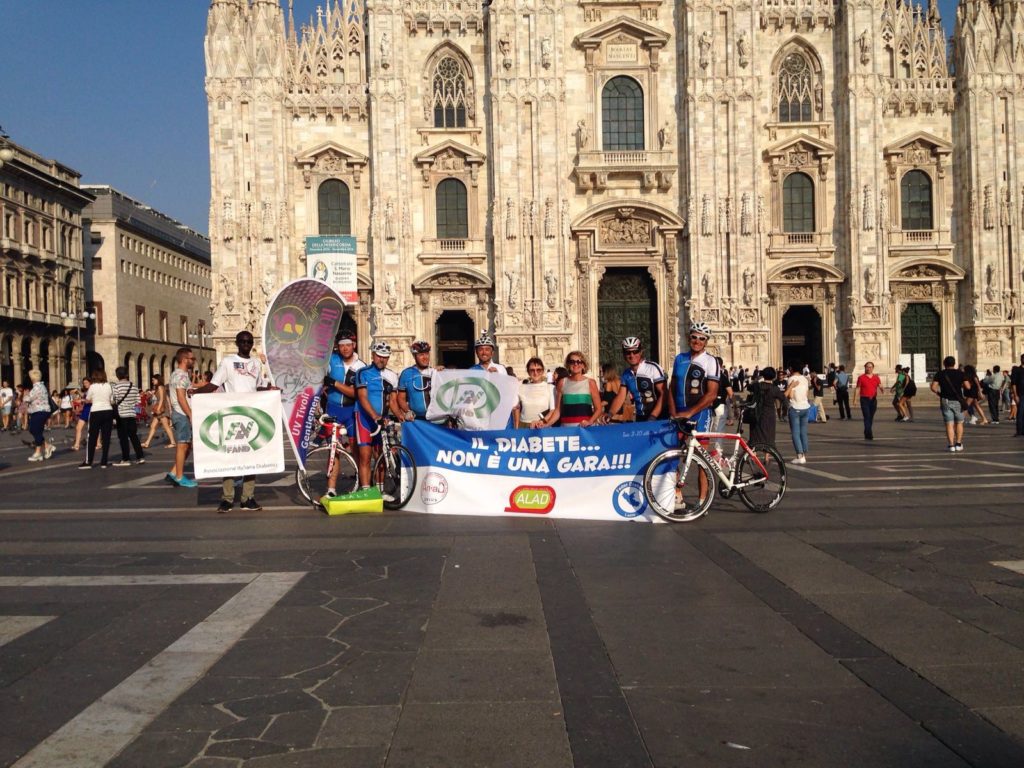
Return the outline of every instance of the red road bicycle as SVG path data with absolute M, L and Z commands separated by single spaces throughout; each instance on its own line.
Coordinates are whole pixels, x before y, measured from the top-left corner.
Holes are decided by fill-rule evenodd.
M 339 423 L 332 417 L 325 414 L 319 417 L 318 422 L 328 434 L 329 442 L 309 452 L 306 459 L 304 468 L 300 467 L 296 469 L 296 482 L 301 493 L 309 501 L 315 505 L 320 503 L 320 499 L 327 493 L 329 477 L 336 463 L 341 462 L 335 487 L 338 494 L 350 493 L 358 488 L 358 474 L 355 461 L 346 449 L 347 431 L 344 425 Z
M 755 512 L 768 512 L 780 503 L 786 490 L 786 466 L 779 452 L 773 447 L 761 444 L 749 446 L 742 436 L 743 421 L 740 417 L 736 433 L 695 432 L 696 422 L 674 419 L 679 431 L 681 446 L 663 451 L 651 461 L 644 474 L 643 487 L 648 504 L 661 518 L 673 523 L 693 521 L 707 514 L 717 491 L 726 499 L 736 493 L 747 508 Z M 708 451 L 705 443 L 710 440 L 730 440 L 735 443 L 731 455 Z

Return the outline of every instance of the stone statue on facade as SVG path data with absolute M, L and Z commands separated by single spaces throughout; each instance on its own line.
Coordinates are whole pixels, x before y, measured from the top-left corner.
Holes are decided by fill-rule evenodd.
M 658 132 L 659 148 L 663 150 L 667 149 L 671 149 L 675 139 L 674 134 L 674 129 L 671 123 L 666 121 Z
M 705 30 L 701 35 L 698 42 L 699 50 L 699 66 L 705 70 L 709 67 L 710 61 L 710 54 L 713 43 L 713 35 L 709 30 Z
M 855 325 L 858 321 L 858 314 L 859 302 L 856 296 L 852 295 L 848 297 L 848 305 L 851 325 Z
M 223 297 L 222 302 L 224 307 L 227 312 L 233 312 L 235 307 L 234 293 L 234 289 L 226 275 L 220 274 L 220 280 Z
M 988 263 L 985 268 L 985 292 L 986 298 L 989 302 L 993 302 L 997 300 L 996 278 L 996 269 L 993 263 Z
M 863 185 L 863 201 L 862 222 L 864 231 L 874 231 L 874 216 L 872 202 L 872 193 L 869 184 Z
M 709 271 L 705 271 L 702 277 L 701 282 L 703 297 L 703 302 L 706 307 L 711 307 L 714 303 L 714 295 L 715 283 L 713 274 Z
M 521 284 L 521 278 L 517 273 L 510 271 L 505 271 L 504 274 L 507 284 L 507 304 L 510 310 L 518 307 Z
M 578 151 L 583 151 L 587 149 L 590 141 L 590 131 L 585 120 L 582 119 L 578 121 L 576 131 L 577 145 Z
M 751 205 L 751 196 L 749 192 L 745 192 L 741 198 L 740 225 L 740 234 L 748 237 L 751 233 L 752 226 L 751 223 L 752 216 Z
M 397 294 L 397 289 L 395 273 L 392 271 L 388 271 L 385 280 L 385 286 L 386 302 L 389 308 L 393 311 L 396 309 L 398 301 Z
M 989 230 L 994 229 L 993 212 L 993 194 L 991 185 L 986 185 L 984 192 L 984 204 L 983 213 L 984 229 Z
M 515 203 L 511 196 L 506 199 L 505 234 L 506 239 L 513 240 L 517 238 L 517 231 Z
M 381 36 L 379 45 L 380 59 L 380 64 L 382 69 L 387 69 L 390 67 L 391 43 L 390 37 L 388 32 L 384 31 Z
M 864 30 L 859 37 L 857 42 L 860 55 L 860 61 L 862 65 L 866 65 L 870 63 L 870 47 L 871 45 L 868 34 L 868 30 Z
M 543 68 L 548 69 L 552 66 L 553 60 L 553 45 L 551 37 L 545 37 L 541 39 L 541 63 Z
M 554 309 L 557 304 L 557 296 L 559 283 L 558 278 L 552 269 L 545 270 L 544 280 L 546 291 L 546 303 L 549 308 Z
M 739 36 L 737 40 L 738 63 L 741 68 L 746 68 L 750 62 L 750 44 L 748 34 L 744 31 Z
M 555 236 L 555 204 L 553 199 L 549 197 L 545 199 L 544 208 L 544 216 L 543 225 L 544 237 L 547 239 L 553 239 Z
M 742 275 L 743 289 L 742 301 L 745 306 L 752 306 L 755 286 L 755 281 L 756 275 L 750 267 L 746 267 Z
M 507 39 L 499 39 L 498 44 L 499 51 L 502 57 L 502 65 L 506 70 L 510 70 L 513 64 L 511 56 L 511 42 Z
M 396 240 L 395 225 L 395 219 L 394 200 L 388 197 L 385 207 L 385 213 L 384 232 L 386 240 Z
M 876 268 L 871 264 L 865 269 L 864 278 L 865 276 L 864 298 L 866 303 L 872 305 L 876 303 L 877 295 L 877 285 L 878 285 Z

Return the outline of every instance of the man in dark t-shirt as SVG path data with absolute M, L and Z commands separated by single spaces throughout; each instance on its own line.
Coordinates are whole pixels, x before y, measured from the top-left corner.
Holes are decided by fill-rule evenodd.
M 1024 354 L 1022 354 L 1020 360 L 1020 365 L 1012 367 L 1010 378 L 1010 386 L 1012 402 L 1016 404 L 1015 436 L 1024 436 L 1024 395 Z
M 940 398 L 940 408 L 945 424 L 949 452 L 963 451 L 964 414 L 966 410 L 963 388 L 965 374 L 956 368 L 956 359 L 948 355 L 943 361 L 943 370 L 936 373 L 930 387 Z

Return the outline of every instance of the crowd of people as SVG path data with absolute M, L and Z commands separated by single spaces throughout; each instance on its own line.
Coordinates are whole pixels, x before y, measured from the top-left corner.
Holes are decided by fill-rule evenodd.
M 750 443 L 775 445 L 777 421 L 788 421 L 797 464 L 805 464 L 810 451 L 808 424 L 828 421 L 827 399 L 833 400 L 839 420 L 852 420 L 851 399 L 860 406 L 865 440 L 873 440 L 879 399 L 890 394 L 896 422 L 913 422 L 917 386 L 908 367 L 898 366 L 887 390 L 870 361 L 856 378 L 842 365 L 831 364 L 821 373 L 799 362 L 781 369 L 730 367 L 707 349 L 712 333 L 705 323 L 690 325 L 686 349 L 675 357 L 670 373 L 646 357 L 642 341 L 633 335 L 622 340 L 622 368 L 606 362 L 598 379 L 591 375 L 590 361 L 581 350 L 570 351 L 563 364 L 550 371 L 540 357 L 528 359 L 508 428 L 534 429 L 565 425 L 591 426 L 626 421 L 645 421 L 678 417 L 694 420 L 700 432 L 721 432 L 741 417 L 750 427 Z M 263 356 L 253 356 L 254 336 L 245 330 L 235 337 L 237 353 L 225 356 L 215 372 L 195 373 L 195 357 L 190 347 L 179 348 L 168 382 L 155 373 L 143 391 L 129 380 L 127 368 L 116 368 L 116 382 L 108 382 L 104 370 L 97 370 L 77 388 L 49 392 L 38 369 L 29 373 L 30 384 L 13 388 L 4 380 L 0 389 L 0 411 L 4 429 L 29 429 L 34 439 L 29 462 L 51 459 L 55 448 L 44 432 L 59 427 L 75 430 L 73 450 L 86 450 L 80 469 L 92 469 L 99 452 L 99 466 L 106 469 L 115 428 L 122 454 L 117 467 L 146 463 L 146 452 L 162 432 L 175 452 L 173 466 L 165 478 L 176 486 L 190 488 L 198 484 L 184 473 L 192 442 L 190 397 L 212 391 L 248 392 L 271 388 Z M 372 455 L 383 420 L 426 420 L 434 372 L 429 341 L 417 340 L 410 347 L 414 363 L 398 374 L 387 367 L 393 350 L 385 341 L 372 344 L 369 364 L 358 358 L 354 333 L 340 332 L 336 339 L 324 384 L 323 411 L 346 428 L 350 450 L 357 463 L 360 487 L 369 487 Z M 1004 407 L 1015 424 L 1017 436 L 1024 436 L 1024 354 L 1008 375 L 997 365 L 981 376 L 972 365 L 959 366 L 948 356 L 929 386 L 938 395 L 950 453 L 962 451 L 964 424 L 998 424 Z M 254 476 L 225 479 L 218 512 L 230 511 L 240 486 L 242 509 L 258 510 Z M 517 376 L 515 370 L 495 363 L 495 341 L 487 332 L 475 341 L 476 362 L 472 369 Z M 145 441 L 139 438 L 138 425 L 149 426 Z M 337 478 L 330 478 L 329 496 Z

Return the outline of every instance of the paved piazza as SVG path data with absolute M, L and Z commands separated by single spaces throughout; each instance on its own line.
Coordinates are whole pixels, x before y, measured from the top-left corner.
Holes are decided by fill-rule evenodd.
M 216 516 L 217 482 L 204 482 L 196 494 L 160 482 L 171 453 L 159 443 L 146 466 L 81 472 L 68 446 L 43 466 L 27 465 L 19 438 L 0 435 L 0 766 L 66 767 L 388 766 L 522 766 L 526 768 L 670 766 L 945 766 L 1020 767 L 1024 762 L 1024 444 L 1009 424 L 968 430 L 964 454 L 945 454 L 935 411 L 919 407 L 917 423 L 897 426 L 883 416 L 873 445 L 859 440 L 859 422 L 812 426 L 809 464 L 793 468 L 785 507 L 767 515 L 748 514 L 738 503 L 720 501 L 706 520 L 686 526 L 445 517 L 405 514 L 331 519 L 299 506 L 289 477 L 261 484 L 262 513 Z M 780 447 L 791 456 L 787 431 L 780 427 Z

